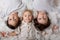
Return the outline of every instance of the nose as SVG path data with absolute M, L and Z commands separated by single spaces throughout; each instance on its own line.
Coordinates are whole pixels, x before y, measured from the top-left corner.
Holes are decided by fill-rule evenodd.
M 13 22 L 14 21 L 14 17 L 12 17 Z
M 13 18 L 14 20 L 14 15 Z
M 30 16 L 25 16 L 28 18 Z
M 43 15 L 43 19 L 45 20 L 46 19 Z
M 27 19 L 29 19 L 29 16 L 27 16 Z
M 14 15 L 13 17 L 13 21 L 15 21 Z

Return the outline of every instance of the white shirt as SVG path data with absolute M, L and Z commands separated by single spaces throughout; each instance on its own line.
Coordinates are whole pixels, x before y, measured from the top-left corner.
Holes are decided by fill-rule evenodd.
M 21 32 L 19 38 L 19 39 L 24 40 L 34 40 L 34 27 L 32 22 L 30 23 L 25 23 L 23 20 L 20 28 L 21 30 Z

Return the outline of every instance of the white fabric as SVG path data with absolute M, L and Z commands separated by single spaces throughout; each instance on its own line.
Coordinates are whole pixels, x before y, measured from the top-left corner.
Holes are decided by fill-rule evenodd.
M 49 12 L 49 17 L 51 21 L 52 24 L 56 24 L 57 25 L 58 24 L 57 20 L 58 22 L 57 18 L 57 14 L 56 16 L 57 12 L 55 11 L 53 12 Z
M 10 13 L 11 12 L 15 10 L 20 9 L 25 6 L 24 5 L 24 3 L 23 5 L 21 0 L 0 0 L 0 18 L 4 19 L 5 17 L 6 19 L 6 15 L 7 17 Z
M 57 22 L 60 27 L 60 9 L 58 9 L 54 12 L 56 13 Z
M 57 8 L 60 9 L 60 0 L 56 0 L 57 2 Z
M 34 31 L 36 32 L 35 35 L 35 40 L 49 40 L 49 38 L 52 32 L 51 27 L 51 25 L 43 31 L 42 32 L 38 30 Z M 45 34 L 46 33 L 48 34 Z
M 2 37 L 1 40 L 18 40 L 18 37 L 16 36 L 11 36 L 7 37 Z
M 21 30 L 20 36 L 19 34 L 19 39 L 22 40 L 34 40 L 35 39 L 34 36 L 34 28 L 32 27 L 34 27 L 31 21 L 31 23 L 25 23 L 23 20 L 20 28 Z
M 33 7 L 34 9 L 39 11 L 42 10 L 50 11 L 53 10 L 53 0 L 34 0 L 33 5 Z
M 52 30 L 52 34 L 50 36 L 50 40 L 60 40 L 60 30 L 58 28 L 57 31 L 53 32 Z
M 3 20 L 0 20 L 0 32 L 1 32 L 5 31 L 3 32 L 10 32 L 15 30 L 10 29 Z
M 33 1 L 35 0 L 22 0 L 22 3 L 26 5 L 28 9 L 33 9 Z
M 12 40 L 18 40 L 18 37 L 17 39 L 18 36 L 9 36 L 8 33 L 14 31 L 18 34 L 20 33 L 20 31 L 19 26 L 17 29 L 13 30 L 8 27 L 5 22 L 1 19 L 0 22 L 0 32 L 6 32 L 6 35 L 4 35 L 8 37 L 4 37 L 0 36 L 1 39 L 0 40 L 9 40 L 7 39 Z
M 52 35 L 52 28 L 46 28 L 48 29 L 44 30 L 46 33 L 44 36 L 45 40 L 49 40 L 50 38 L 51 33 Z M 51 26 L 50 25 L 50 27 L 51 27 Z

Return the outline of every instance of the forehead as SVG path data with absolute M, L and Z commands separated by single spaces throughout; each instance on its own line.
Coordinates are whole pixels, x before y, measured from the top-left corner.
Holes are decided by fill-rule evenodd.
M 42 15 L 46 15 L 48 14 L 44 11 L 39 11 L 38 14 Z
M 28 14 L 32 15 L 32 12 L 30 11 L 26 11 L 22 14 L 25 15 L 23 14 Z
M 17 13 L 19 12 L 14 11 L 12 12 L 10 13 L 12 14 Z
M 8 15 L 13 15 L 11 14 L 17 15 L 19 13 L 17 12 L 12 12 Z
M 45 16 L 43 15 L 47 16 L 47 12 L 43 11 L 38 11 L 37 17 L 38 16 Z
M 13 16 L 16 20 L 17 19 L 20 17 L 16 14 L 12 15 L 14 14 L 12 14 L 8 16 L 8 19 L 13 19 Z

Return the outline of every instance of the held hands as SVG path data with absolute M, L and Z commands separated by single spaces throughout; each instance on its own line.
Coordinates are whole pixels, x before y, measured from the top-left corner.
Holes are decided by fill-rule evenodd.
M 52 32 L 54 33 L 58 33 L 59 31 L 59 26 L 54 25 L 52 28 Z
M 43 37 L 44 36 L 48 35 L 48 33 L 44 31 L 42 33 Z
M 14 31 L 8 33 L 4 32 L 0 32 L 0 36 L 3 37 L 12 36 L 16 36 L 18 34 Z
M 15 31 L 11 31 L 13 32 L 9 32 L 8 35 L 11 36 L 16 36 L 17 35 Z
M 52 31 L 59 30 L 59 27 L 56 25 L 55 24 L 52 28 Z
M 0 32 L 0 34 L 2 37 L 6 37 L 6 32 Z

